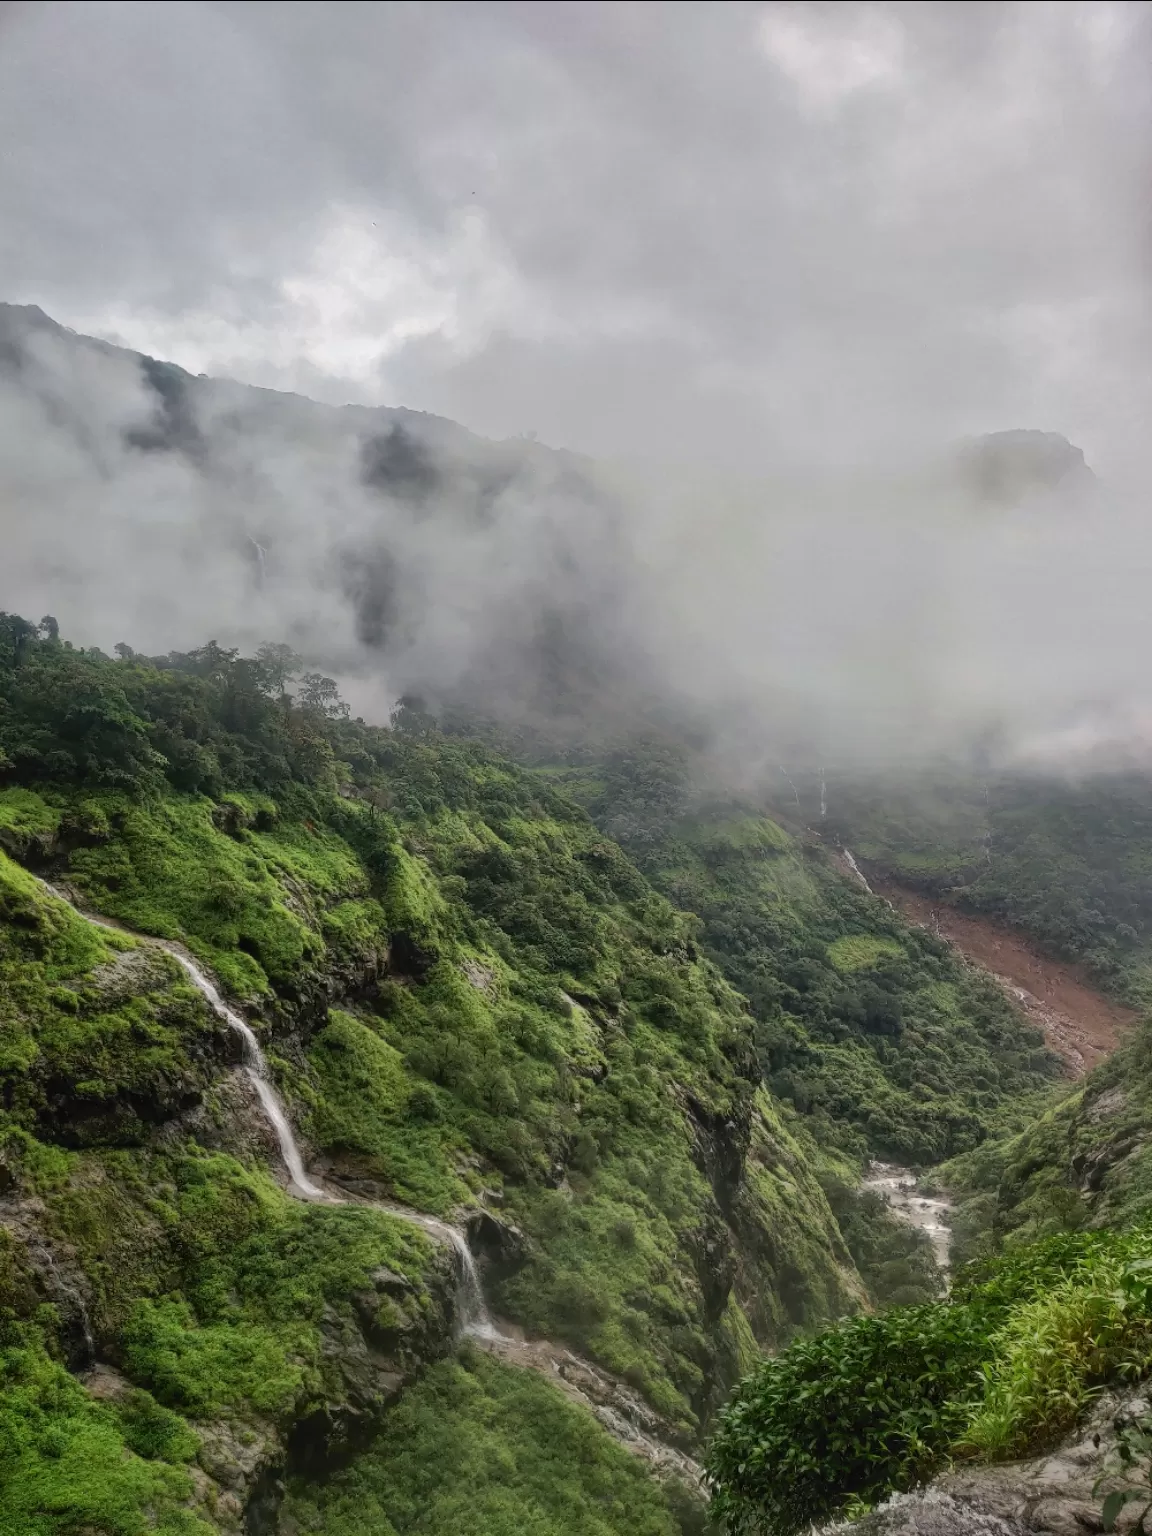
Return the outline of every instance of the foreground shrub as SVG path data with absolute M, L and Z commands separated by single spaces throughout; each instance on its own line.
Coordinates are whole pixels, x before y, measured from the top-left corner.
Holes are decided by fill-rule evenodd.
M 956 1453 L 990 1461 L 1025 1454 L 1067 1431 L 1102 1383 L 1118 1377 L 1137 1378 L 1152 1368 L 1152 1232 L 1140 1229 L 1124 1233 L 1100 1231 L 1059 1235 L 964 1269 L 948 1302 L 894 1309 L 878 1317 L 856 1318 L 768 1359 L 738 1388 L 722 1417 L 707 1460 L 713 1512 L 734 1536 L 791 1536 L 809 1525 L 918 1484 Z
M 986 1384 L 983 1398 L 973 1412 L 957 1449 L 985 1460 L 1009 1459 L 1056 1439 L 1074 1425 L 1085 1406 L 1106 1381 L 1117 1378 L 1136 1379 L 1146 1374 L 1152 1362 L 1151 1258 L 1124 1264 L 1123 1259 L 1101 1252 L 1049 1292 L 1015 1308 L 992 1342 L 995 1357 L 984 1369 Z
M 927 1305 L 894 1310 L 878 1317 L 857 1317 L 768 1359 L 738 1389 L 723 1415 L 707 1461 L 715 1513 L 732 1533 L 774 1532 L 784 1536 L 836 1514 L 849 1496 L 868 1502 L 891 1490 L 911 1487 L 936 1464 L 966 1420 L 966 1406 L 980 1390 L 978 1368 L 987 1350 L 987 1326 L 978 1305 Z

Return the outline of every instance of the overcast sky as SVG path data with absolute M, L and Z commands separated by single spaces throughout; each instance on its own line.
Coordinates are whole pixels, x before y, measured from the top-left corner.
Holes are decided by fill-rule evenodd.
M 597 455 L 684 459 L 754 471 L 792 459 L 868 460 L 1003 426 L 1063 430 L 1108 474 L 1133 471 L 1151 409 L 1149 292 L 1150 10 L 1141 4 L 581 4 L 99 3 L 0 6 L 0 298 L 38 303 L 63 322 L 208 371 L 339 401 L 401 403 L 447 415 L 491 436 L 524 432 Z

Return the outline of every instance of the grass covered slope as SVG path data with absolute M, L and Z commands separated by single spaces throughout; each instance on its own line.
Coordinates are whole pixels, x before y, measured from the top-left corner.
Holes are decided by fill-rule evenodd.
M 823 1146 L 855 1158 L 869 1155 L 928 1165 L 978 1144 L 1056 1076 L 1059 1067 L 1041 1039 L 995 985 L 959 962 L 946 944 L 915 927 L 834 870 L 821 847 L 789 836 L 780 825 L 746 805 L 708 803 L 691 790 L 682 757 L 665 747 L 639 744 L 608 759 L 592 777 L 584 770 L 550 770 L 584 799 L 598 824 L 621 840 L 652 882 L 678 906 L 698 915 L 700 948 L 748 1000 L 755 1022 L 755 1046 L 764 1079 L 778 1097 L 796 1107 Z
M 1152 1038 L 1146 1023 L 1072 1092 L 1016 1136 L 994 1140 L 948 1164 L 940 1173 L 957 1196 L 956 1233 L 962 1253 L 983 1254 L 1004 1243 L 1017 1244 L 1054 1232 L 1106 1225 L 1121 1227 L 1147 1220 L 1152 1204 Z
M 71 1146 L 110 1140 L 124 1144 L 143 1141 L 151 1128 L 196 1103 L 230 1052 L 226 1032 L 169 957 L 82 921 L 0 851 L 0 1096 L 10 1120 Z
M 318 1150 L 344 1176 L 372 1181 L 381 1193 L 441 1214 L 486 1200 L 527 1235 L 513 1273 L 493 1275 L 494 1300 L 525 1326 L 578 1345 L 641 1388 L 669 1418 L 691 1427 L 747 1353 L 748 1328 L 729 1308 L 730 1279 L 741 1263 L 769 1337 L 851 1304 L 860 1287 L 805 1154 L 765 1100 L 758 1106 L 747 1016 L 740 1001 L 696 954 L 688 928 L 580 812 L 481 750 L 388 735 L 374 744 L 381 759 L 340 794 L 296 785 L 276 800 L 155 795 L 145 802 L 100 790 L 80 799 L 46 789 L 36 810 L 41 826 L 100 816 L 107 831 L 64 855 L 68 879 L 92 905 L 144 930 L 182 939 L 268 1019 L 269 1048 Z M 741 1259 L 739 1231 L 765 1227 L 769 1238 Z
M 462 1530 L 480 1536 L 677 1536 L 683 1528 L 668 1506 L 668 1494 L 644 1472 L 641 1463 L 607 1437 L 587 1410 L 571 1403 L 533 1373 L 511 1369 L 474 1350 L 464 1350 L 461 1359 L 438 1364 L 388 1413 L 380 1439 L 349 1467 L 321 1485 L 293 1484 L 281 1516 L 281 1529 L 296 1536 L 457 1536 Z
M 236 1471 L 236 1444 L 274 1454 L 301 1420 L 380 1407 L 387 1396 L 370 1365 L 370 1345 L 408 1369 L 448 1339 L 452 1284 L 430 1242 L 406 1223 L 367 1208 L 309 1208 L 287 1197 L 257 1160 L 208 1149 L 213 1140 L 233 1139 L 236 1118 L 252 1116 L 252 1106 L 229 1072 L 217 1021 L 168 957 L 86 924 L 0 855 L 0 1084 L 0 1531 L 25 1534 L 84 1528 L 124 1536 L 149 1529 L 187 1533 L 235 1527 L 240 1505 L 226 1490 Z M 99 1358 L 111 1391 L 91 1396 L 66 1369 L 88 1371 Z M 394 1275 L 394 1294 L 377 1293 L 374 1275 Z
M 93 1352 L 114 1370 L 109 1404 L 138 1391 L 190 1429 L 191 1515 L 232 1530 L 263 1468 L 319 1445 L 322 1460 L 449 1342 L 452 1283 L 440 1252 L 407 1224 L 362 1204 L 299 1206 L 274 1183 L 275 1149 L 235 1067 L 234 1043 L 163 953 L 84 923 L 29 878 L 32 868 L 136 932 L 186 944 L 247 1010 L 314 1163 L 354 1191 L 453 1216 L 469 1216 L 494 1305 L 532 1330 L 575 1345 L 627 1379 L 685 1436 L 694 1435 L 764 1342 L 861 1305 L 864 1290 L 813 1167 L 812 1142 L 761 1089 L 746 1005 L 698 950 L 692 928 L 573 803 L 490 751 L 444 740 L 413 718 L 386 732 L 351 721 L 318 679 L 289 701 L 271 670 L 210 647 L 190 656 L 112 661 L 10 620 L 0 627 L 0 842 L 5 852 L 1 963 L 9 969 L 0 1042 L 8 1073 L 0 1115 L 0 1226 L 35 1259 L 28 1307 L 10 1310 L 13 1327 L 36 1329 L 47 1358 L 83 1370 Z

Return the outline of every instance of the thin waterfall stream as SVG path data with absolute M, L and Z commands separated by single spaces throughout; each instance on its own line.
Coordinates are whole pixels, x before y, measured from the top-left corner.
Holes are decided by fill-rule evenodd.
M 687 1455 L 659 1436 L 657 1416 L 626 1387 L 590 1363 L 544 1340 L 531 1341 L 500 1329 L 490 1315 L 475 1260 L 464 1234 L 456 1227 L 433 1216 L 391 1202 L 374 1200 L 370 1206 L 415 1226 L 454 1250 L 459 1264 L 457 1315 L 460 1335 L 472 1338 L 504 1361 L 545 1375 L 568 1395 L 581 1401 L 614 1437 L 660 1473 L 674 1476 L 698 1490 L 702 1487 L 703 1470 Z M 309 1178 L 285 1109 L 273 1084 L 261 1046 L 249 1024 L 224 1001 L 214 983 L 180 947 L 165 940 L 138 934 L 119 924 L 87 912 L 64 891 L 40 879 L 41 886 L 88 923 L 168 953 L 177 962 L 216 1014 L 240 1036 L 243 1044 L 243 1065 L 275 1134 L 293 1193 L 306 1201 L 345 1204 L 346 1199 L 316 1185 Z
M 168 953 L 179 964 L 219 1018 L 223 1019 L 241 1038 L 245 1070 L 253 1084 L 265 1114 L 277 1137 L 282 1158 L 294 1191 L 304 1199 L 329 1200 L 333 1198 L 308 1179 L 296 1141 L 282 1104 L 271 1081 L 266 1059 L 254 1033 L 246 1021 L 223 1001 L 216 987 L 195 962 L 177 946 L 160 939 L 136 934 L 122 926 L 83 910 L 62 890 L 42 880 L 43 886 L 51 895 L 64 902 L 83 919 L 97 927 L 120 934 Z

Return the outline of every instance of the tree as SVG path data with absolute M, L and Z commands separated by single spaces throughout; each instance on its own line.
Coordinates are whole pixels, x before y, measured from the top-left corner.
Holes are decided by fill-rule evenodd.
M 315 672 L 306 673 L 300 678 L 297 701 L 301 708 L 333 718 L 348 718 L 350 713 L 349 706 L 340 699 L 336 682 Z
M 286 644 L 267 642 L 258 647 L 257 661 L 264 690 L 282 698 L 286 695 L 288 682 L 299 674 L 304 660 Z
M 55 644 L 59 642 L 59 624 L 55 617 L 47 615 L 40 620 L 39 629 L 44 638 L 50 643 Z

